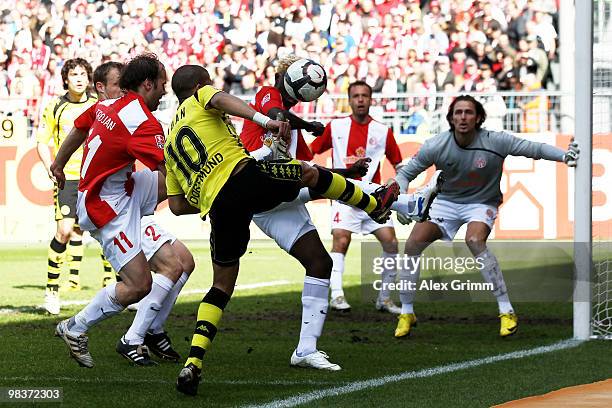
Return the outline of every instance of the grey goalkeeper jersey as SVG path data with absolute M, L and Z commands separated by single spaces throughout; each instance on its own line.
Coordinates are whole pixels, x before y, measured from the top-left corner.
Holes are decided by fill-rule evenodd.
M 502 201 L 502 195 L 500 189 L 500 182 L 504 159 L 509 155 L 556 161 L 563 161 L 564 150 L 542 143 L 532 142 L 512 135 L 506 132 L 498 132 L 480 129 L 471 144 L 466 147 L 460 147 L 456 141 L 453 132 L 445 131 L 426 141 L 415 156 L 404 166 L 398 172 L 396 178 L 403 191 L 407 189 L 409 182 L 413 180 L 423 171 L 432 165 L 445 173 L 446 180 L 438 197 L 443 200 L 464 204 L 478 204 L 499 205 Z

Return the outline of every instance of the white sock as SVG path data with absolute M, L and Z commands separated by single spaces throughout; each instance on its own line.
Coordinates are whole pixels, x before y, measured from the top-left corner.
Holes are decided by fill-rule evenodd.
M 303 309 L 299 343 L 296 350 L 297 355 L 301 357 L 316 352 L 317 348 L 317 339 L 320 337 L 328 310 L 328 297 L 330 280 L 326 279 L 322 279 L 306 276 L 304 282 L 304 286 L 302 296 L 302 301 Z
M 98 292 L 89 304 L 72 318 L 69 325 L 69 330 L 74 333 L 79 334 L 87 332 L 89 328 L 101 321 L 106 319 L 121 312 L 125 308 L 116 299 L 116 286 L 117 282 L 113 282 Z
M 395 259 L 397 255 L 396 253 L 392 253 L 382 252 L 383 263 L 383 267 L 384 266 L 381 278 L 383 285 L 379 293 L 378 298 L 384 300 L 390 298 L 390 291 L 388 288 L 389 283 L 394 283 L 397 275 L 397 267 L 386 268 L 387 262 L 392 265 L 395 265 Z M 389 258 L 393 259 L 393 263 L 385 260 Z
M 184 272 L 183 272 L 166 297 L 163 303 L 160 311 L 155 318 L 150 326 L 149 331 L 154 334 L 162 333 L 164 324 L 170 312 L 173 307 L 180 292 L 186 283 L 190 275 Z
M 331 252 L 330 257 L 332 258 L 333 264 L 330 280 L 331 295 L 332 299 L 333 299 L 339 296 L 344 296 L 343 286 L 342 281 L 343 283 L 344 261 L 345 255 L 341 253 L 335 252 Z
M 401 284 L 401 288 L 399 291 L 400 300 L 402 304 L 401 311 L 402 314 L 414 313 L 413 305 L 416 294 L 416 290 L 418 286 L 420 271 L 420 263 L 421 257 L 417 256 L 409 257 L 407 256 L 402 259 L 402 263 L 399 269 L 399 281 Z M 410 284 L 413 290 L 408 289 L 408 284 Z
M 494 287 L 493 294 L 496 298 L 500 314 L 507 313 L 512 313 L 514 312 L 508 296 L 506 286 L 501 269 L 494 254 L 487 249 L 475 257 L 479 258 L 483 265 L 481 272 L 484 279 L 487 283 L 492 283 Z
M 157 273 L 153 275 L 153 281 L 150 293 L 139 302 L 139 307 L 132 324 L 122 339 L 128 344 L 143 344 L 145 335 L 151 324 L 160 311 L 163 303 L 168 294 L 171 290 L 174 284 L 170 279 Z

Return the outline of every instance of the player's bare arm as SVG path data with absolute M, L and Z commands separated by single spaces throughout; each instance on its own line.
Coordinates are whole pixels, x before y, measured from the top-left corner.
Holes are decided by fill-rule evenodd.
M 66 164 L 72 155 L 84 142 L 87 136 L 87 131 L 75 128 L 73 128 L 61 146 L 53 162 L 49 167 L 48 166 L 51 179 L 55 181 L 60 189 L 63 189 L 65 182 L 65 175 L 63 170 Z M 40 156 L 40 150 L 37 145 L 37 147 Z
M 219 92 L 212 97 L 207 106 L 208 109 L 210 107 L 221 110 L 231 115 L 237 116 L 245 119 L 252 120 L 261 126 L 271 131 L 280 138 L 285 139 L 289 138 L 291 128 L 289 122 L 282 122 L 272 119 L 266 117 L 249 106 L 245 102 L 238 98 L 224 92 Z
M 198 208 L 191 206 L 183 195 L 172 195 L 168 197 L 168 201 L 171 212 L 175 215 L 199 214 L 201 212 Z
M 46 170 L 50 179 L 53 180 L 53 175 L 50 169 L 51 165 L 51 153 L 49 149 L 48 145 L 47 145 L 38 141 L 36 146 L 38 155 Z

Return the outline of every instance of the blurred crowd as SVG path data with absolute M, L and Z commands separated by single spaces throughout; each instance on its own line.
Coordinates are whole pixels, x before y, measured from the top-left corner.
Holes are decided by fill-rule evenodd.
M 94 66 L 108 60 L 122 61 L 144 51 L 157 53 L 171 72 L 183 63 L 202 64 L 209 69 L 217 87 L 236 94 L 253 94 L 259 86 L 274 84 L 275 61 L 286 53 L 293 53 L 319 61 L 328 71 L 328 92 L 344 94 L 350 82 L 364 78 L 376 91 L 386 95 L 398 93 L 468 92 L 479 91 L 556 89 L 557 84 L 550 66 L 557 60 L 557 0 L 196 0 L 112 1 L 21 0 L 17 2 L 0 0 L 0 98 L 11 96 L 16 102 L 5 108 L 35 114 L 40 95 L 47 97 L 63 93 L 60 71 L 65 60 L 77 56 L 85 58 Z M 386 104 L 385 109 L 412 109 L 420 103 L 427 104 L 427 99 L 419 100 L 408 105 Z M 323 100 L 320 109 L 332 112 L 341 108 L 333 103 L 326 107 Z

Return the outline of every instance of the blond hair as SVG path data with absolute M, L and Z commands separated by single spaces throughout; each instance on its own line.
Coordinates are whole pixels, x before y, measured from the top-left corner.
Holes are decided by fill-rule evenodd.
M 276 73 L 279 74 L 284 74 L 287 70 L 290 65 L 299 60 L 302 59 L 302 58 L 294 54 L 289 54 L 279 59 L 278 64 L 276 68 Z

